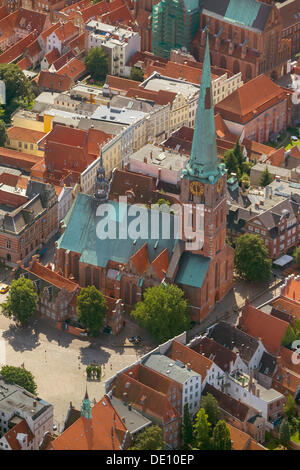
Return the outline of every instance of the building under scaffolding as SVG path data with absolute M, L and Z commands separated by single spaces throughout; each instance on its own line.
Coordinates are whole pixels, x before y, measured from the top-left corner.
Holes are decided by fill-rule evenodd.
M 203 0 L 161 0 L 158 4 L 153 6 L 152 33 L 152 50 L 153 54 L 165 58 L 169 58 L 171 49 L 178 49 L 185 48 L 189 52 L 191 43 L 199 28 L 200 14 Z

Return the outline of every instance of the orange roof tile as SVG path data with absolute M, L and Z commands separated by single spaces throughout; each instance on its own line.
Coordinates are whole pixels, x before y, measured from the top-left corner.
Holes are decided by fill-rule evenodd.
M 123 5 L 113 10 L 102 15 L 101 16 L 101 21 L 112 25 L 119 24 L 125 25 L 129 25 L 133 22 L 133 18 L 127 5 Z
M 270 353 L 277 354 L 281 345 L 281 342 L 288 326 L 288 323 L 280 319 L 266 313 L 256 308 L 249 304 L 246 304 L 242 312 L 242 314 L 239 320 L 239 328 L 251 336 L 258 338 L 260 338 L 265 347 Z
M 153 101 L 157 104 L 162 105 L 166 105 L 170 103 L 172 104 L 174 100 L 176 97 L 176 93 L 167 91 L 165 90 L 156 91 L 146 90 L 144 88 L 140 88 L 134 87 L 136 88 L 131 88 L 127 91 L 126 96 L 129 97 L 140 98 Z
M 182 363 L 187 364 L 189 363 L 192 370 L 200 374 L 202 382 L 203 382 L 206 376 L 208 370 L 212 367 L 213 363 L 211 360 L 193 350 L 186 346 L 174 340 L 170 349 L 167 354 L 167 356 L 174 360 L 180 360 Z
M 242 123 L 248 122 L 262 112 L 279 102 L 287 98 L 289 93 L 279 86 L 268 77 L 265 75 L 260 75 L 247 82 L 236 90 L 223 100 L 215 105 L 215 110 L 220 113 L 224 119 L 228 119 L 235 122 Z
M 21 421 L 4 434 L 4 436 L 6 439 L 12 450 L 21 450 L 21 446 L 17 438 L 18 434 L 26 434 L 27 436 L 27 444 L 31 443 L 33 441 L 34 437 L 25 419 L 21 419 L 23 420 Z
M 37 163 L 41 161 L 41 157 L 33 155 L 2 147 L 0 147 L 0 164 L 8 165 L 14 168 L 22 169 L 28 171 Z
M 60 450 L 120 450 L 124 440 L 127 429 L 121 418 L 113 407 L 108 397 L 105 395 L 96 405 L 92 407 L 92 419 L 88 419 L 82 416 L 63 432 L 60 436 L 50 443 L 49 449 Z
M 79 289 L 80 289 L 78 284 L 62 276 L 56 272 L 44 266 L 35 260 L 29 266 L 26 270 L 26 271 L 30 272 L 41 279 L 55 286 L 60 289 L 65 289 L 69 292 L 72 293 Z
M 126 397 L 127 400 L 132 403 L 132 406 L 146 414 L 154 417 L 165 424 L 175 419 L 180 419 L 180 416 L 178 412 L 170 402 L 166 395 L 147 386 L 124 373 L 122 373 L 116 377 L 113 383 L 113 395 L 122 400 Z
M 83 33 L 79 35 L 71 41 L 70 40 L 69 45 L 71 49 L 74 54 L 78 54 L 78 52 L 85 50 L 85 33 Z
M 72 21 L 67 21 L 67 22 L 63 24 L 54 32 L 58 39 L 63 42 L 67 41 L 71 39 L 75 36 L 78 31 L 78 27 L 74 25 Z
M 228 423 L 226 423 L 230 431 L 230 434 L 232 442 L 232 449 L 235 450 L 247 450 L 247 448 L 251 438 L 250 435 L 240 430 Z
M 41 33 L 40 36 L 43 40 L 45 44 L 47 41 L 47 37 L 53 32 L 60 27 L 60 23 L 56 23 L 54 24 L 46 30 Z
M 50 65 L 57 60 L 60 56 L 59 50 L 56 48 L 53 49 L 45 55 L 45 59 L 46 59 L 49 65 Z
M 75 58 L 74 58 L 70 60 L 70 61 L 57 71 L 59 74 L 67 76 L 75 80 L 76 80 L 82 77 L 86 72 L 86 68 L 85 64 L 81 61 Z
M 149 266 L 150 264 L 148 256 L 148 247 L 146 242 L 135 254 L 131 256 L 130 260 L 132 261 L 138 273 L 140 274 L 144 273 Z
M 42 49 L 39 42 L 38 43 L 38 39 L 35 39 L 26 49 L 32 59 L 36 57 L 36 56 L 42 52 Z
M 7 130 L 7 134 L 9 139 L 22 141 L 23 142 L 37 143 L 40 140 L 46 135 L 44 132 L 42 132 L 30 129 L 14 126 L 8 129 Z
M 24 49 L 29 45 L 36 36 L 35 33 L 32 32 L 25 37 L 16 42 L 13 46 L 9 47 L 6 51 L 1 54 L 0 55 L 0 63 L 10 63 L 17 59 L 19 57 L 24 53 Z
M 164 273 L 166 273 L 169 265 L 169 260 L 167 248 L 166 248 L 153 260 L 152 265 L 154 268 L 158 277 L 161 281 L 164 277 Z
M 76 12 L 81 11 L 86 8 L 92 5 L 90 0 L 81 0 L 81 1 L 68 5 L 59 11 L 59 15 L 62 14 L 71 18 Z
M 137 88 L 140 84 L 140 82 L 119 77 L 110 75 L 107 75 L 106 82 L 109 86 L 110 88 L 122 91 L 127 91 L 132 88 Z
M 72 85 L 72 78 L 67 76 L 56 73 L 52 73 L 47 71 L 41 71 L 39 75 L 38 82 L 38 86 L 44 88 L 55 91 L 60 92 L 66 91 L 70 89 Z
M 31 66 L 31 62 L 30 60 L 27 56 L 25 57 L 24 57 L 20 60 L 17 62 L 17 64 L 22 70 L 26 70 Z

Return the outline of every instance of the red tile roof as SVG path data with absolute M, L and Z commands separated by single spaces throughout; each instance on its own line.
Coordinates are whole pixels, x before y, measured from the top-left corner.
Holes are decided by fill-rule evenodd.
M 139 87 L 140 83 L 136 81 L 123 78 L 110 75 L 107 75 L 106 82 L 112 90 L 113 89 L 114 89 L 122 91 L 127 91 L 131 89 L 131 88 L 135 88 Z
M 140 98 L 153 101 L 157 104 L 159 105 L 163 105 L 172 104 L 174 100 L 176 97 L 176 93 L 167 91 L 165 90 L 156 91 L 146 90 L 143 88 L 138 88 L 134 87 L 136 88 L 131 88 L 127 91 L 126 95 L 127 97 Z
M 24 49 L 31 43 L 36 36 L 36 34 L 32 32 L 25 37 L 16 42 L 13 46 L 9 47 L 6 51 L 1 54 L 0 55 L 0 63 L 10 63 L 17 59 L 18 58 L 24 53 Z
M 73 58 L 65 65 L 61 68 L 57 70 L 57 73 L 67 76 L 71 78 L 75 81 L 82 77 L 87 71 L 86 68 L 85 64 L 81 61 L 75 58 Z
M 17 16 L 15 24 L 16 28 L 25 30 L 28 32 L 33 32 L 35 29 L 40 35 L 46 26 L 47 27 L 49 23 L 49 19 L 47 14 L 27 9 L 21 8 L 17 10 Z
M 276 84 L 269 78 L 265 75 L 260 75 L 247 82 L 219 103 L 215 105 L 215 110 L 221 114 L 224 119 L 228 119 L 232 121 L 244 124 L 248 122 L 262 112 L 274 105 L 286 99 L 289 93 L 281 87 Z
M 33 59 L 39 54 L 42 52 L 42 49 L 39 42 L 38 43 L 38 39 L 35 39 L 26 49 L 32 59 Z
M 70 40 L 69 45 L 73 53 L 77 55 L 80 52 L 85 50 L 85 33 L 83 33 L 79 35 L 71 41 Z
M 101 16 L 101 21 L 113 25 L 119 24 L 126 25 L 130 25 L 134 21 L 129 9 L 127 5 L 123 5 L 113 10 L 102 15 Z
M 60 17 L 62 13 L 64 15 L 67 17 L 72 18 L 76 12 L 81 11 L 86 8 L 92 5 L 90 0 L 81 0 L 81 1 L 68 5 L 59 11 L 59 15 Z
M 209 359 L 186 346 L 174 340 L 170 349 L 167 354 L 167 356 L 174 360 L 178 360 L 185 364 L 190 364 L 190 369 L 200 374 L 202 383 L 206 377 L 207 371 L 213 366 L 213 362 Z
M 12 450 L 21 450 L 22 448 L 17 438 L 18 434 L 26 434 L 27 436 L 27 444 L 31 443 L 33 441 L 34 437 L 25 419 L 22 419 L 22 420 L 7 432 L 3 435 L 6 439 Z
M 237 357 L 235 353 L 229 349 L 218 343 L 213 340 L 215 339 L 204 337 L 201 340 L 193 349 L 200 354 L 204 354 L 208 358 L 210 359 L 222 369 L 223 371 L 228 372 L 230 371 L 230 363 L 234 363 L 236 361 Z
M 145 272 L 150 265 L 149 259 L 148 256 L 148 252 L 147 243 L 146 243 L 133 255 L 132 255 L 130 259 L 133 263 L 138 273 L 141 274 Z
M 44 132 L 42 132 L 30 129 L 23 128 L 21 127 L 14 126 L 8 129 L 7 130 L 7 134 L 9 139 L 17 140 L 25 142 L 36 143 L 46 135 Z
M 30 59 L 26 56 L 27 57 L 23 57 L 19 62 L 18 60 L 17 64 L 22 70 L 26 70 L 31 66 L 31 62 Z
M 133 407 L 149 416 L 153 417 L 165 424 L 175 419 L 179 419 L 180 417 L 179 413 L 169 401 L 166 395 L 147 386 L 124 373 L 118 375 L 114 381 L 112 386 L 113 390 L 113 395 L 120 399 L 124 400 L 125 399 L 132 403 Z
M 60 56 L 60 54 L 57 48 L 55 48 L 49 52 L 45 55 L 45 59 L 46 59 L 49 65 L 50 65 L 57 60 Z
M 153 260 L 152 264 L 159 279 L 163 279 L 168 268 L 169 264 L 169 260 L 167 248 L 166 248 Z
M 74 54 L 72 50 L 70 50 L 64 54 L 57 59 L 53 62 L 53 67 L 54 67 L 56 71 L 63 67 L 65 65 L 73 58 L 74 58 Z
M 53 32 L 60 27 L 60 23 L 56 23 L 52 25 L 47 29 L 40 34 L 40 36 L 43 40 L 46 45 L 47 39 L 47 37 Z
M 121 418 L 113 407 L 108 397 L 105 395 L 92 409 L 92 419 L 88 419 L 82 416 L 63 432 L 60 436 L 50 443 L 50 449 L 59 450 L 120 450 L 125 438 L 127 429 Z
M 73 293 L 80 288 L 78 284 L 64 277 L 39 263 L 39 262 L 35 260 L 29 264 L 29 267 L 25 269 L 38 277 L 60 289 L 66 289 L 68 292 Z
M 74 25 L 72 21 L 67 21 L 67 22 L 63 24 L 54 32 L 57 37 L 61 42 L 65 42 L 71 39 L 75 36 L 78 31 L 78 27 Z
M 280 348 L 282 340 L 288 326 L 288 323 L 280 319 L 270 315 L 256 308 L 249 304 L 246 304 L 243 310 L 240 318 L 238 327 L 248 334 L 256 338 L 260 338 L 267 351 L 276 355 Z
M 39 75 L 38 82 L 38 86 L 44 88 L 55 91 L 60 92 L 66 91 L 70 89 L 73 83 L 71 77 L 67 77 L 67 76 L 55 73 L 53 73 L 46 71 L 41 71 Z
M 2 147 L 0 147 L 0 164 L 10 166 L 13 168 L 24 169 L 22 170 L 29 171 L 37 163 L 41 161 L 41 157 L 36 156 L 10 149 Z

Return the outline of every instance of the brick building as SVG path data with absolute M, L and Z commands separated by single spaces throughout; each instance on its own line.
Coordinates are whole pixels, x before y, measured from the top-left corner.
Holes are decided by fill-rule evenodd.
M 281 3 L 277 2 L 276 6 L 277 6 L 282 22 L 282 38 L 290 40 L 292 45 L 291 50 L 292 55 L 297 54 L 300 50 L 300 0 L 288 0 Z
M 159 230 L 154 239 L 143 231 L 135 241 L 128 238 L 118 240 L 112 239 L 98 239 L 95 229 L 98 220 L 96 216 L 98 198 L 78 193 L 64 233 L 57 245 L 56 266 L 66 276 L 73 274 L 76 281 L 81 285 L 93 283 L 106 295 L 121 298 L 127 308 L 132 308 L 136 302 L 142 298 L 143 292 L 147 287 L 160 284 L 164 277 L 171 283 L 175 283 L 183 289 L 188 299 L 193 320 L 200 321 L 231 288 L 233 268 L 233 250 L 225 243 L 226 231 L 226 171 L 223 164 L 218 165 L 217 156 L 209 55 L 208 47 L 202 77 L 202 82 L 190 160 L 182 172 L 180 203 L 190 205 L 191 222 L 179 239 L 175 231 L 174 218 L 170 219 L 171 223 L 169 238 L 162 237 L 163 212 L 159 216 Z M 203 239 L 192 250 L 189 243 L 194 239 L 196 230 L 196 214 L 202 211 L 204 215 Z M 110 220 L 120 228 L 123 223 L 124 211 L 122 217 L 115 219 L 113 213 L 109 214 Z M 115 201 L 111 204 L 112 212 L 121 213 L 124 207 Z M 152 221 L 150 209 L 145 209 L 144 213 L 150 229 Z M 129 222 L 132 217 L 127 214 Z
M 263 73 L 268 75 L 275 79 L 282 76 L 286 71 L 287 62 L 291 57 L 291 40 L 282 37 L 283 26 L 281 17 L 277 8 L 274 4 L 262 2 L 258 0 L 204 0 L 200 21 L 200 28 L 192 44 L 191 50 L 196 59 L 201 61 L 204 55 L 206 33 L 209 33 L 212 64 L 226 68 L 234 73 L 242 72 L 243 80 L 249 80 Z
M 286 129 L 291 124 L 291 112 L 290 93 L 281 87 L 277 85 L 265 75 L 260 75 L 246 83 L 216 105 L 216 111 L 220 113 L 224 120 L 229 130 L 234 134 L 244 139 L 261 143 L 266 142 L 270 139 Z
M 19 187 L 13 181 L 9 184 L 2 184 L 0 191 L 0 214 L 1 222 L 0 245 L 0 257 L 10 265 L 15 266 L 18 261 L 27 262 L 33 254 L 39 252 L 48 241 L 58 230 L 58 202 L 55 188 L 51 185 L 45 183 L 29 180 L 25 187 Z

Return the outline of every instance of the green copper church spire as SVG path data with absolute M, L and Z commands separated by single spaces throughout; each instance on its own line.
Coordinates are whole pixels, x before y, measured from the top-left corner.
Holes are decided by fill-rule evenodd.
M 88 419 L 91 419 L 92 417 L 92 410 L 91 403 L 88 396 L 87 387 L 86 389 L 86 393 L 84 399 L 82 403 L 81 410 L 81 416 L 83 416 Z
M 205 54 L 203 65 L 202 76 L 195 125 L 190 159 L 182 173 L 184 177 L 196 178 L 202 180 L 207 180 L 213 184 L 225 171 L 224 165 L 218 165 L 215 124 L 214 115 L 214 108 L 212 92 L 210 55 L 209 50 L 209 40 L 207 35 Z

